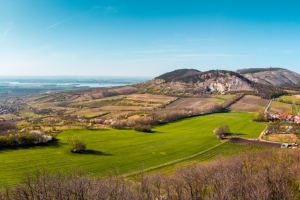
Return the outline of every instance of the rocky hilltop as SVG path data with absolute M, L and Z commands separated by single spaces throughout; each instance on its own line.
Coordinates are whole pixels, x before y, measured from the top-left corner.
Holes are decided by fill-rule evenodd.
M 202 72 L 192 69 L 182 69 L 166 73 L 162 75 L 157 77 L 153 80 L 138 84 L 137 83 L 137 87 L 148 92 L 163 94 L 176 95 L 201 95 L 213 92 L 224 94 L 228 92 L 237 91 L 254 91 L 254 89 L 251 81 L 250 81 L 239 74 L 231 71 L 217 70 L 213 70 Z
M 244 76 L 248 79 L 252 81 L 264 84 L 279 86 L 291 86 L 300 85 L 300 75 L 295 72 L 286 69 L 280 68 L 250 68 L 248 69 L 240 69 L 236 71 L 238 73 Z
M 175 96 L 205 96 L 209 95 L 213 93 L 221 94 L 242 92 L 245 93 L 249 93 L 261 96 L 265 98 L 269 98 L 274 96 L 274 94 L 282 94 L 283 90 L 277 87 L 269 85 L 254 82 L 246 78 L 240 74 L 232 71 L 220 70 L 213 70 L 202 72 L 192 69 L 181 69 L 163 74 L 157 77 L 153 80 L 141 83 L 134 85 L 141 93 L 146 93 L 161 94 Z

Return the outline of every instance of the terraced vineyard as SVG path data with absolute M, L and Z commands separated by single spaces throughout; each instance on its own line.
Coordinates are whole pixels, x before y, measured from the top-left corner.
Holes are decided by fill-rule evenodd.
M 264 124 L 252 122 L 253 114 L 245 113 L 220 113 L 190 118 L 167 124 L 155 127 L 152 133 L 143 133 L 130 130 L 68 130 L 59 134 L 56 142 L 43 146 L 4 149 L 0 150 L 0 185 L 7 183 L 15 183 L 19 181 L 24 172 L 36 170 L 38 168 L 44 168 L 47 170 L 68 170 L 75 167 L 80 168 L 85 172 L 89 172 L 98 176 L 105 176 L 109 170 L 117 170 L 121 173 L 127 173 L 145 168 L 153 167 L 165 163 L 191 156 L 200 152 L 204 152 L 221 143 L 213 134 L 213 130 L 222 124 L 228 124 L 233 134 L 248 138 L 258 137 L 258 136 L 264 128 Z M 86 154 L 73 154 L 69 152 L 68 141 L 70 137 L 80 137 L 87 145 L 87 150 Z M 199 155 L 199 161 L 212 159 L 216 155 L 225 152 L 223 148 L 227 149 L 226 145 L 222 145 L 214 150 Z M 232 153 L 238 151 L 233 149 Z

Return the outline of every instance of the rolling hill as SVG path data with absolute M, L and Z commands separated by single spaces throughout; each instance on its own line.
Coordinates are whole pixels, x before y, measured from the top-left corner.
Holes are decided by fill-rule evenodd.
M 223 94 L 240 92 L 244 92 L 261 96 L 265 98 L 269 98 L 279 94 L 284 94 L 283 90 L 277 87 L 270 85 L 259 83 L 252 81 L 240 74 L 236 72 L 223 70 L 212 70 L 201 72 L 197 70 L 191 69 L 180 69 L 182 70 L 177 70 L 163 74 L 157 77 L 153 80 L 133 85 L 139 89 L 139 92 L 148 93 L 171 95 L 176 96 L 206 96 L 213 93 Z
M 286 69 L 280 68 L 249 68 L 247 69 L 240 69 L 236 71 L 238 73 L 244 76 L 248 79 L 252 81 L 264 84 L 279 86 L 295 86 L 300 85 L 300 75 L 295 72 Z

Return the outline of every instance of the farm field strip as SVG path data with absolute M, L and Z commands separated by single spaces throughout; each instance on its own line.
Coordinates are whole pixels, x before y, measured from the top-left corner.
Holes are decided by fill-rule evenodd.
M 284 103 L 276 101 L 272 101 L 272 103 L 269 109 L 270 112 L 285 113 L 291 113 L 292 111 L 292 104 Z
M 261 98 L 256 96 L 250 95 L 246 95 L 243 97 L 238 101 L 230 106 L 229 109 L 230 110 L 234 112 L 256 112 L 261 109 L 263 109 L 267 106 L 268 100 L 264 99 Z
M 300 104 L 300 97 L 299 99 L 298 95 L 295 95 L 291 96 L 282 96 L 278 98 L 276 98 L 276 102 L 277 101 L 285 103 L 289 103 L 292 104 L 290 103 Z
M 172 173 L 178 168 L 180 168 L 191 164 L 195 162 L 207 162 L 212 161 L 218 158 L 218 157 L 222 158 L 226 158 L 233 155 L 243 155 L 247 153 L 262 150 L 267 149 L 266 147 L 254 146 L 245 145 L 241 144 L 237 144 L 228 142 L 225 142 L 212 148 L 204 152 L 198 153 L 200 154 L 196 156 L 189 159 L 185 160 L 158 168 L 153 169 L 152 171 L 167 173 Z
M 141 101 L 150 102 L 167 103 L 169 101 L 171 101 L 177 99 L 176 97 L 173 97 L 161 95 L 144 94 L 131 94 L 133 95 L 128 95 L 127 98 L 129 100 Z
M 203 116 L 193 117 L 167 124 L 154 127 L 152 133 L 143 133 L 130 130 L 70 130 L 64 131 L 57 136 L 57 141 L 48 144 L 33 147 L 13 148 L 4 150 L 0 150 L 0 185 L 7 183 L 13 184 L 19 181 L 24 172 L 29 171 L 33 171 L 39 168 L 44 168 L 47 170 L 69 170 L 74 167 L 79 168 L 86 172 L 101 176 L 107 175 L 108 171 L 118 169 L 119 173 L 128 173 L 139 170 L 143 168 L 149 168 L 193 155 L 207 150 L 221 143 L 213 134 L 213 130 L 222 124 L 228 124 L 232 132 L 241 134 L 242 137 L 249 137 L 258 136 L 265 126 L 262 124 L 251 122 L 250 121 L 255 115 L 247 113 L 219 113 Z M 87 144 L 87 154 L 73 154 L 69 152 L 68 141 L 69 137 L 81 137 L 83 141 Z
M 298 113 L 298 109 L 296 105 L 294 104 L 292 104 L 292 113 L 293 115 L 297 115 Z
M 220 100 L 216 98 L 181 98 L 176 101 L 173 102 L 166 107 L 166 109 L 177 109 L 194 108 L 200 108 L 207 105 L 216 103 Z

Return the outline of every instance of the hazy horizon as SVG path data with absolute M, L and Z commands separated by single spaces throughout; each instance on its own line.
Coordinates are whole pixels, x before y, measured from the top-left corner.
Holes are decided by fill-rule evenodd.
M 279 67 L 300 73 L 299 61 L 300 51 L 300 17 L 298 10 L 300 2 L 290 1 L 222 1 L 218 0 L 208 1 L 197 1 L 167 0 L 163 1 L 151 0 L 139 1 L 135 0 L 129 1 L 112 0 L 108 1 L 90 0 L 78 0 L 68 1 L 54 0 L 50 1 L 20 0 L 0 0 L 0 64 L 1 76 L 92 76 L 155 77 L 167 72 L 184 68 L 191 68 L 203 71 L 212 69 L 233 70 L 244 68 L 254 68 Z

